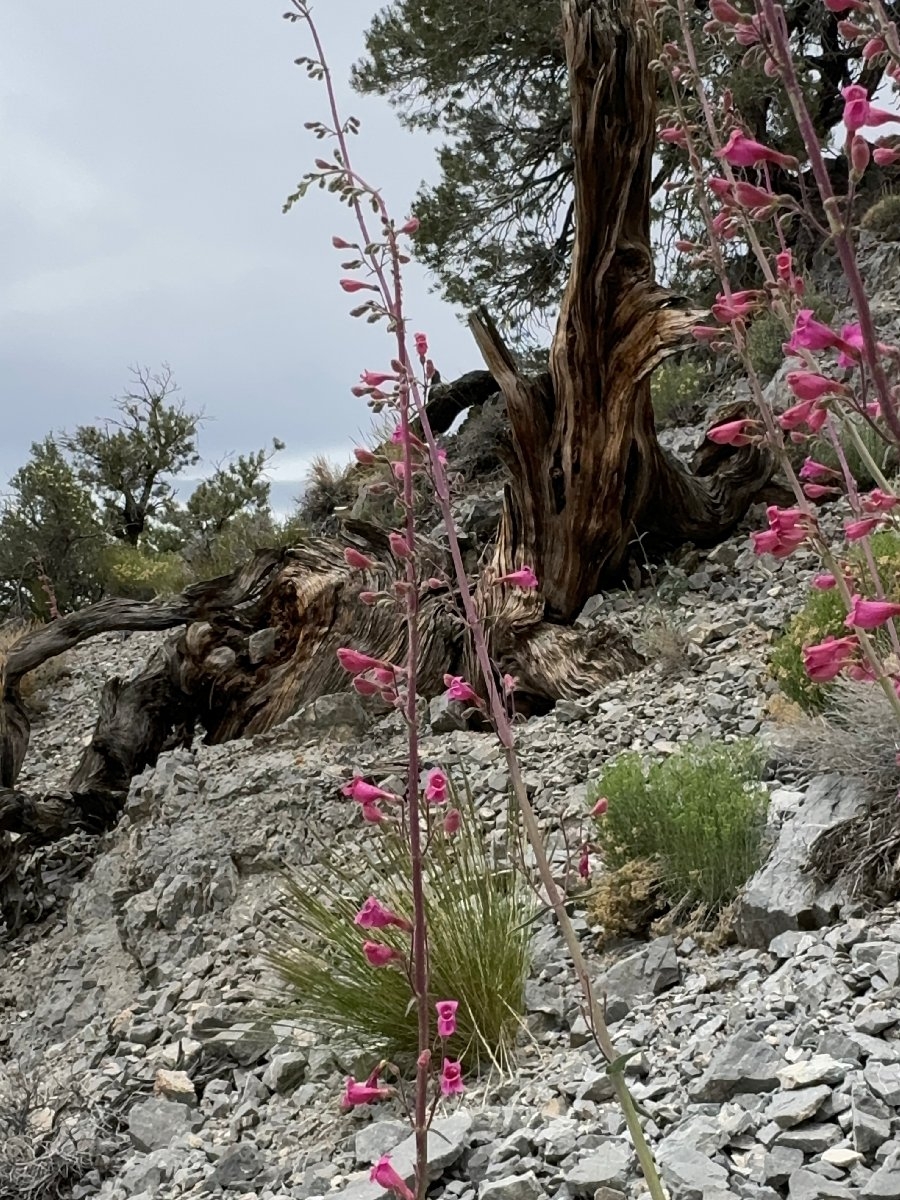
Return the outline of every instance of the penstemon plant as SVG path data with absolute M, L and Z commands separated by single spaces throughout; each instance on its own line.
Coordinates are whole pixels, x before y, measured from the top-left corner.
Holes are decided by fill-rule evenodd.
M 372 1168 L 371 1178 L 406 1200 L 423 1200 L 427 1183 L 427 1136 L 440 1098 L 464 1091 L 459 1063 L 444 1058 L 439 1070 L 432 1027 L 423 858 L 433 836 L 453 837 L 461 817 L 457 809 L 446 809 L 439 824 L 434 816 L 447 795 L 444 773 L 432 770 L 423 785 L 420 774 L 418 682 L 420 589 L 445 585 L 447 580 L 422 577 L 414 507 L 416 478 L 427 472 L 447 530 L 451 560 L 467 633 L 482 677 L 477 682 L 445 674 L 446 697 L 478 708 L 494 728 L 506 758 L 511 788 L 534 857 L 544 897 L 555 915 L 582 993 L 585 1018 L 604 1060 L 653 1200 L 666 1200 L 655 1164 L 625 1078 L 626 1056 L 617 1055 L 564 896 L 554 878 L 538 821 L 527 795 L 513 731 L 515 679 L 499 676 L 491 661 L 485 629 L 467 577 L 453 514 L 445 452 L 437 444 L 425 406 L 434 371 L 425 334 L 417 333 L 409 350 L 403 301 L 402 266 L 409 261 L 399 239 L 418 228 L 414 217 L 398 227 L 391 219 L 380 192 L 354 171 L 347 139 L 359 128 L 354 118 L 342 122 L 318 30 L 305 0 L 293 0 L 285 18 L 307 24 L 316 55 L 295 60 L 326 88 L 331 123 L 311 122 L 307 125 L 317 137 L 336 141 L 333 158 L 316 160 L 316 170 L 305 175 L 285 206 L 289 208 L 315 182 L 332 190 L 352 209 L 361 239 L 357 242 L 333 237 L 334 248 L 353 253 L 342 269 L 355 273 L 340 279 L 342 289 L 363 301 L 352 313 L 371 322 L 384 321 L 396 347 L 389 371 L 364 371 L 354 393 L 396 413 L 397 425 L 392 439 L 402 456 L 391 464 L 392 482 L 404 519 L 403 528 L 390 533 L 390 550 L 405 566 L 404 578 L 396 582 L 392 593 L 360 592 L 361 603 L 399 603 L 406 617 L 406 660 L 398 665 L 346 646 L 338 656 L 359 694 L 378 697 L 403 713 L 407 731 L 406 795 L 398 796 L 356 777 L 345 793 L 360 803 L 362 818 L 376 827 L 387 819 L 398 823 L 410 841 L 411 921 L 390 910 L 372 896 L 355 918 L 363 929 L 401 928 L 409 939 L 408 953 L 367 940 L 361 949 L 373 967 L 406 971 L 418 1019 L 418 1051 L 411 1116 L 416 1141 L 416 1167 L 412 1190 L 386 1156 Z M 368 1104 L 394 1093 L 380 1083 L 377 1069 L 366 1081 L 348 1080 L 343 1105 Z M 455 1031 L 456 1000 L 448 998 L 435 1002 L 437 1045 Z M 492 582 L 497 585 L 534 589 L 541 585 L 530 566 L 526 564 Z M 344 553 L 349 568 L 369 572 L 379 564 L 353 548 Z M 355 451 L 358 461 L 374 464 L 378 457 L 368 449 Z M 377 233 L 370 226 L 369 210 L 378 224 Z
M 856 188 L 871 160 L 886 166 L 900 159 L 889 138 L 872 147 L 861 132 L 900 118 L 874 104 L 860 84 L 844 87 L 843 145 L 849 183 L 846 195 L 837 195 L 798 78 L 782 7 L 773 0 L 757 0 L 743 9 L 726 0 L 712 0 L 705 33 L 746 47 L 745 63 L 755 63 L 784 89 L 795 119 L 820 204 L 816 212 L 798 159 L 757 141 L 747 133 L 730 95 L 712 98 L 701 75 L 686 0 L 648 4 L 658 25 L 675 23 L 679 37 L 661 46 L 658 62 L 669 78 L 675 105 L 660 137 L 683 148 L 708 239 L 706 246 L 684 241 L 678 248 L 715 272 L 722 288 L 711 311 L 718 324 L 698 327 L 694 334 L 716 350 L 737 354 L 745 371 L 758 416 L 727 421 L 709 430 L 708 438 L 722 445 L 764 444 L 775 454 L 796 498 L 793 508 L 768 507 L 768 529 L 753 535 L 755 551 L 783 559 L 802 546 L 813 546 L 824 563 L 812 586 L 836 589 L 844 604 L 846 633 L 803 648 L 804 667 L 812 682 L 826 683 L 841 675 L 879 684 L 900 721 L 900 641 L 895 624 L 900 605 L 887 598 L 869 539 L 877 531 L 896 528 L 898 496 L 859 432 L 863 425 L 887 446 L 900 447 L 897 381 L 900 349 L 879 342 L 850 224 Z M 838 255 L 856 318 L 838 330 L 818 319 L 813 309 L 804 305 L 805 283 L 795 266 L 787 235 L 788 223 L 805 222 Z M 830 12 L 853 11 L 853 21 L 840 21 L 838 32 L 869 66 L 882 64 L 886 82 L 900 80 L 897 32 L 878 0 L 823 0 Z M 748 322 L 767 310 L 785 325 L 786 382 L 794 403 L 777 413 L 765 393 L 748 349 Z M 729 280 L 723 245 L 740 238 L 755 257 L 763 286 L 734 291 Z M 844 496 L 852 512 L 838 544 L 825 535 L 815 506 Z M 831 444 L 837 469 L 808 456 L 798 471 L 788 446 L 813 443 L 816 438 Z M 877 486 L 863 492 L 850 469 L 847 450 L 851 445 Z M 775 191 L 775 171 L 796 178 L 791 194 Z M 711 176 L 703 163 L 718 160 L 722 174 Z

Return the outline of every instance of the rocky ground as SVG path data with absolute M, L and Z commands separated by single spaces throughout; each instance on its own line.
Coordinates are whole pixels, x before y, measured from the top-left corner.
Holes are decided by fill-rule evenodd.
M 261 1036 L 249 1027 L 269 984 L 260 956 L 282 869 L 315 857 L 315 836 L 352 842 L 368 835 L 353 825 L 338 788 L 353 771 L 387 775 L 402 758 L 401 732 L 393 717 L 374 719 L 355 697 L 327 697 L 267 736 L 169 754 L 133 784 L 124 820 L 92 850 L 79 879 L 72 869 L 88 842 L 76 838 L 45 859 L 46 919 L 0 949 L 0 1115 L 9 1137 L 0 1157 L 1 1200 L 28 1196 L 41 1171 L 73 1172 L 79 1181 L 60 1194 L 120 1200 L 244 1194 L 249 1200 L 378 1199 L 366 1167 L 389 1149 L 400 1166 L 411 1159 L 407 1131 L 392 1104 L 341 1114 L 338 1100 L 350 1063 L 337 1061 L 333 1048 L 284 1029 Z M 685 934 L 600 952 L 587 920 L 578 920 L 598 987 L 606 992 L 614 1038 L 622 1052 L 638 1050 L 627 1066 L 673 1200 L 900 1198 L 900 911 L 858 912 L 796 871 L 797 852 L 820 827 L 859 804 L 859 790 L 840 778 L 810 779 L 781 765 L 769 780 L 774 859 L 752 887 L 736 923 L 744 943 L 709 951 Z M 534 803 L 549 830 L 583 818 L 587 788 L 603 763 L 623 748 L 664 755 L 691 738 L 767 736 L 775 691 L 764 662 L 772 638 L 799 603 L 814 563 L 801 555 L 775 567 L 753 557 L 745 531 L 705 556 L 692 551 L 640 593 L 596 597 L 580 619 L 618 621 L 646 645 L 652 663 L 594 697 L 521 724 L 519 742 Z M 512 1077 L 471 1080 L 462 1101 L 442 1114 L 432 1139 L 434 1195 L 458 1200 L 616 1200 L 643 1195 L 643 1185 L 596 1049 L 589 1039 L 555 926 L 547 921 L 537 931 L 528 1000 L 528 1034 Z M 68 675 L 47 690 L 21 787 L 60 784 L 78 757 L 103 677 L 134 668 L 154 648 L 155 635 L 100 639 L 71 655 Z M 483 812 L 501 814 L 507 785 L 493 737 L 452 727 L 455 715 L 437 704 L 423 754 L 435 762 L 460 757 Z M 43 1136 L 58 1157 L 25 1167 L 29 1145 Z M 555 863 L 565 873 L 565 845 L 555 836 Z

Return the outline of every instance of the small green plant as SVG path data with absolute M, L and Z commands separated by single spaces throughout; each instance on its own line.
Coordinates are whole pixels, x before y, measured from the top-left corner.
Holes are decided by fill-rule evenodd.
M 141 600 L 151 599 L 159 595 L 175 594 L 185 586 L 187 572 L 181 557 L 174 551 L 156 552 L 144 546 L 133 546 L 125 542 L 119 542 L 104 549 L 108 589 L 115 595 Z
M 686 358 L 680 361 L 668 361 L 658 368 L 652 376 L 651 391 L 653 409 L 656 420 L 662 426 L 687 422 L 694 418 L 698 407 L 711 386 L 712 372 L 709 363 Z
M 754 368 L 763 381 L 770 380 L 784 363 L 785 356 L 783 346 L 789 335 L 781 318 L 771 311 L 767 310 L 755 318 L 750 325 L 747 334 L 747 350 Z M 835 304 L 829 297 L 817 292 L 808 292 L 804 298 L 803 307 L 812 309 L 817 319 L 827 324 L 833 320 L 836 312 Z
M 843 421 L 852 425 L 869 454 L 884 475 L 891 476 L 896 473 L 900 462 L 897 447 L 880 436 L 870 423 L 860 418 L 846 416 Z M 860 452 L 854 439 L 849 434 L 841 437 L 842 448 L 852 475 L 861 488 L 869 488 L 878 482 L 873 476 L 868 462 Z M 834 446 L 827 438 L 818 438 L 806 450 L 813 458 L 837 470 L 841 468 Z
M 289 1000 L 277 1015 L 324 1035 L 348 1049 L 369 1051 L 405 1062 L 415 1058 L 417 1042 L 416 1011 L 409 1003 L 410 985 L 401 968 L 370 966 L 362 952 L 365 933 L 353 921 L 369 890 L 396 912 L 409 918 L 409 845 L 399 832 L 383 830 L 369 844 L 366 860 L 349 862 L 332 851 L 323 865 L 285 879 L 285 893 L 267 957 L 288 988 Z M 447 1045 L 447 1053 L 471 1065 L 488 1062 L 501 1066 L 507 1063 L 521 1024 L 534 903 L 530 890 L 512 864 L 511 841 L 492 851 L 469 796 L 461 802 L 462 822 L 453 837 L 432 836 L 429 846 L 425 882 L 431 989 L 435 1001 L 451 996 L 459 1002 L 456 1033 Z M 379 929 L 379 940 L 405 954 L 410 938 L 401 929 Z M 508 829 L 517 826 L 510 810 Z
M 894 194 L 887 194 L 873 204 L 862 217 L 861 224 L 862 228 L 881 237 L 885 240 L 892 241 L 900 240 L 900 195 Z
M 633 862 L 653 863 L 658 867 L 661 892 L 671 906 L 712 916 L 730 901 L 759 865 L 768 793 L 760 781 L 762 762 L 760 752 L 750 743 L 692 745 L 660 762 L 645 765 L 637 753 L 620 754 L 603 773 L 592 791 L 592 803 L 604 796 L 609 804 L 604 815 L 597 819 L 596 843 L 608 869 L 618 870 Z
M 769 660 L 770 669 L 784 694 L 808 713 L 821 713 L 827 706 L 831 685 L 815 683 L 809 679 L 803 664 L 802 652 L 804 647 L 820 643 L 829 636 L 842 637 L 849 632 L 845 626 L 846 610 L 838 592 L 834 589 L 824 591 L 812 588 L 809 592 L 804 606 L 791 620 L 785 632 L 775 644 Z M 890 531 L 884 531 L 871 536 L 870 546 L 887 598 L 893 600 L 900 598 L 900 536 Z M 890 651 L 883 630 L 871 633 L 876 643 L 885 642 L 884 651 Z M 857 568 L 864 570 L 861 558 Z

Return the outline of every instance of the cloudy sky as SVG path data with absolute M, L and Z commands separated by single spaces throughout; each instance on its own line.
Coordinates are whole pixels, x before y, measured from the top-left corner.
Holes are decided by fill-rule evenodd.
M 368 421 L 368 411 L 348 393 L 361 368 L 383 365 L 390 348 L 385 334 L 350 318 L 331 234 L 353 235 L 347 210 L 317 190 L 285 217 L 280 205 L 322 147 L 302 125 L 325 114 L 323 93 L 292 61 L 309 49 L 306 27 L 282 20 L 286 0 L 86 0 L 55 7 L 28 0 L 4 0 L 0 22 L 0 134 L 4 147 L 0 186 L 0 483 L 23 462 L 33 439 L 110 414 L 112 400 L 127 384 L 131 364 L 171 364 L 188 406 L 206 411 L 200 449 L 208 462 L 279 436 L 288 444 L 275 473 L 282 504 L 316 452 L 343 459 Z M 347 84 L 350 64 L 362 54 L 363 33 L 381 0 L 321 0 L 315 10 L 346 109 L 364 122 L 357 144 L 357 169 L 382 187 L 393 213 L 403 217 L 420 181 L 434 174 L 432 143 L 404 132 L 386 103 L 356 96 Z M 480 365 L 466 330 L 430 290 L 423 271 L 408 276 L 408 309 L 414 328 L 428 331 L 435 359 L 445 378 Z

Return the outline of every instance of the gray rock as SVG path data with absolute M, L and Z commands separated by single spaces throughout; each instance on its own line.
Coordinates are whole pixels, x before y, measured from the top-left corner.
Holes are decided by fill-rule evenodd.
M 606 1142 L 596 1150 L 579 1157 L 575 1165 L 565 1173 L 564 1179 L 571 1193 L 576 1196 L 592 1196 L 599 1187 L 616 1186 L 625 1187 L 633 1158 L 632 1148 L 627 1142 L 621 1140 Z
M 326 730 L 333 736 L 343 733 L 347 735 L 364 732 L 370 725 L 372 718 L 372 712 L 357 693 L 352 692 L 328 694 L 319 697 L 301 708 L 292 720 L 292 727 L 302 730 L 320 731 Z
M 777 839 L 766 863 L 749 881 L 737 906 L 734 928 L 739 940 L 747 946 L 767 947 L 775 936 L 788 930 L 820 928 L 834 920 L 849 899 L 848 893 L 839 883 L 824 887 L 806 867 L 810 845 L 822 832 L 860 813 L 867 802 L 865 793 L 859 784 L 837 776 L 823 776 L 812 781 L 797 812 L 787 817 L 777 833 Z
M 785 1130 L 779 1134 L 777 1139 L 779 1145 L 801 1149 L 804 1153 L 812 1155 L 819 1154 L 842 1139 L 842 1131 L 838 1125 L 827 1123 L 808 1123 L 791 1129 Z
M 451 1116 L 434 1121 L 428 1133 L 428 1156 L 429 1180 L 434 1181 L 461 1156 L 466 1145 L 472 1122 L 471 1116 L 463 1109 Z M 365 1172 L 350 1178 L 345 1188 L 329 1191 L 330 1200 L 335 1200 L 339 1196 L 344 1200 L 382 1200 L 390 1194 L 378 1184 L 369 1180 L 369 1173 Z M 394 1168 L 408 1184 L 413 1180 L 416 1156 L 414 1135 L 410 1135 L 391 1152 L 391 1161 Z
M 676 984 L 680 978 L 680 968 L 673 940 L 669 937 L 660 937 L 651 942 L 647 947 L 615 963 L 598 982 L 598 991 L 606 993 L 607 1017 L 611 1023 L 620 1020 L 628 1014 L 638 1000 L 658 995 Z
M 900 1106 L 900 1064 L 875 1062 L 869 1061 L 866 1065 L 863 1073 L 865 1082 L 873 1093 L 890 1106 L 895 1108 Z
M 818 1084 L 827 1084 L 832 1085 L 840 1083 L 852 1068 L 852 1064 L 835 1059 L 829 1055 L 820 1054 L 784 1067 L 777 1074 L 782 1087 L 786 1089 L 802 1088 Z
M 900 1165 L 895 1154 L 890 1157 L 865 1183 L 860 1193 L 860 1200 L 900 1200 Z
M 356 1160 L 359 1165 L 371 1165 L 384 1155 L 389 1154 L 408 1136 L 410 1127 L 407 1122 L 396 1120 L 376 1120 L 359 1131 L 355 1136 L 354 1148 Z
M 275 1054 L 262 1076 L 262 1083 L 272 1091 L 281 1094 L 290 1093 L 303 1082 L 308 1064 L 308 1058 L 307 1053 L 293 1051 Z
M 852 1134 L 854 1148 L 864 1153 L 877 1149 L 889 1138 L 891 1129 L 890 1110 L 862 1084 L 852 1087 L 851 1094 Z
M 745 1033 L 739 1033 L 725 1042 L 715 1054 L 703 1075 L 689 1086 L 689 1095 L 695 1102 L 722 1102 L 742 1093 L 772 1092 L 778 1085 L 778 1072 L 785 1065 L 777 1052 L 765 1042 Z
M 789 1183 L 789 1194 L 790 1200 L 855 1200 L 853 1191 L 845 1184 L 828 1180 L 821 1175 L 809 1170 L 799 1169 L 790 1176 Z
M 663 1180 L 668 1186 L 672 1200 L 703 1200 L 714 1188 L 724 1189 L 728 1181 L 728 1173 L 724 1168 L 702 1153 L 683 1144 L 667 1139 L 668 1145 L 661 1147 L 658 1153 L 658 1164 Z
M 486 1181 L 479 1186 L 478 1193 L 479 1200 L 541 1200 L 545 1193 L 534 1172 L 530 1170 L 521 1174 L 514 1174 Z
M 248 655 L 251 663 L 256 664 L 260 663 L 271 657 L 275 650 L 277 634 L 277 630 L 272 627 L 256 630 L 248 639 Z
M 450 700 L 443 693 L 429 700 L 429 722 L 433 733 L 446 733 L 468 728 L 464 705 L 458 701 Z
M 199 1124 L 195 1113 L 186 1105 L 159 1098 L 152 1098 L 136 1103 L 128 1113 L 128 1128 L 132 1143 L 136 1149 L 145 1153 L 168 1147 L 175 1138 L 189 1134 Z
M 782 1093 L 776 1096 L 763 1114 L 766 1120 L 775 1122 L 781 1129 L 788 1129 L 811 1119 L 831 1095 L 831 1089 L 826 1084 Z
M 206 1181 L 205 1190 L 211 1191 L 218 1187 L 243 1190 L 240 1185 L 253 1183 L 263 1168 L 264 1158 L 259 1149 L 250 1142 L 240 1142 L 226 1148 Z
M 763 1166 L 763 1173 L 766 1183 L 776 1187 L 785 1184 L 793 1173 L 803 1166 L 804 1154 L 800 1149 L 776 1145 L 765 1155 Z

